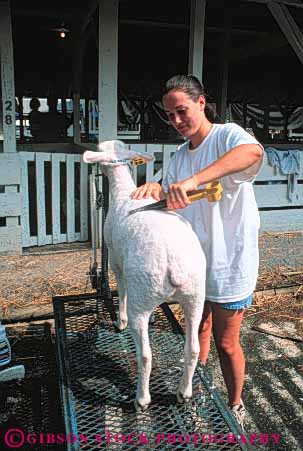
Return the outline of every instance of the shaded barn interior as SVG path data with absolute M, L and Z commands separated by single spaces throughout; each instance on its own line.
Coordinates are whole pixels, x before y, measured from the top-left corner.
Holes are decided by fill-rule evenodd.
M 212 0 L 206 3 L 203 80 L 211 102 L 219 105 L 222 94 L 222 77 L 227 66 L 228 83 L 227 92 L 227 104 L 255 104 L 262 111 L 264 123 L 267 108 L 282 112 L 286 116 L 303 104 L 302 64 L 268 8 L 265 2 Z M 45 2 L 42 9 L 40 2 L 30 0 L 25 4 L 19 0 L 11 0 L 13 28 L 16 96 L 43 97 L 54 95 L 59 98 L 72 98 L 76 64 L 76 59 L 79 48 L 79 30 L 86 24 L 83 61 L 80 69 L 82 73 L 80 93 L 82 99 L 98 99 L 98 16 L 96 2 L 76 4 L 70 0 Z M 142 133 L 141 140 L 176 139 L 159 108 L 152 108 L 152 104 L 161 100 L 161 88 L 164 80 L 177 73 L 187 73 L 188 69 L 190 13 L 190 0 L 178 2 L 172 0 L 147 2 L 124 0 L 119 2 L 118 55 L 118 92 L 120 121 L 129 122 L 121 101 L 128 101 L 128 110 L 132 108 L 132 103 L 136 102 L 137 110 L 141 112 L 141 124 L 155 123 L 153 133 L 146 126 Z M 303 8 L 286 5 L 298 27 L 302 29 L 303 19 Z M 65 39 L 60 37 L 60 28 L 67 28 Z M 94 11 L 87 21 L 88 10 Z M 261 129 L 262 116 L 258 118 Z M 242 118 L 236 115 L 237 122 Z M 283 130 L 283 118 L 280 125 Z M 245 117 L 243 126 L 247 125 Z M 136 121 L 134 114 L 131 120 Z

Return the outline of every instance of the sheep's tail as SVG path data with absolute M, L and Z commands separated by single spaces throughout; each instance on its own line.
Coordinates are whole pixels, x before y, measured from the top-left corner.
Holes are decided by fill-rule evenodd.
M 168 280 L 173 287 L 179 287 L 187 283 L 189 278 L 189 276 L 188 272 L 183 269 L 180 265 L 174 265 L 173 267 L 169 267 L 167 271 Z

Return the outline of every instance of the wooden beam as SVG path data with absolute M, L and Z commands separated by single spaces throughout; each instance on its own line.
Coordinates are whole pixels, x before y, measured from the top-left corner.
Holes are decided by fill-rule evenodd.
M 282 4 L 299 8 L 303 9 L 303 5 L 302 0 L 274 0 L 275 3 L 279 3 Z M 249 3 L 247 2 L 260 3 L 267 4 L 271 2 L 273 2 L 273 0 L 241 0 L 243 1 Z
M 287 39 L 289 43 L 303 65 L 303 35 L 301 31 L 292 17 L 285 5 L 280 5 L 278 2 L 270 1 L 267 6 Z
M 81 24 L 80 31 L 81 35 L 85 30 L 89 24 L 98 6 L 98 0 L 91 0 L 86 14 L 84 18 L 82 18 L 82 22 Z
M 253 36 L 257 36 L 261 37 L 266 38 L 270 35 L 270 33 L 266 31 L 252 30 L 248 29 L 232 28 L 231 30 L 231 34 L 234 35 Z M 224 28 L 220 27 L 206 26 L 206 32 L 213 33 L 223 33 L 225 32 Z
M 268 37 L 265 42 L 264 39 L 259 39 L 255 41 L 252 45 L 248 45 L 243 48 L 237 49 L 232 49 L 231 51 L 230 60 L 235 61 L 259 56 L 263 54 L 268 53 L 273 50 L 279 49 L 288 45 L 288 43 L 284 35 L 279 35 L 275 34 L 270 37 Z
M 119 25 L 130 25 L 148 28 L 160 28 L 169 29 L 190 30 L 190 25 L 183 23 L 171 23 L 156 21 L 145 20 L 127 19 L 119 19 Z M 265 31 L 251 30 L 249 29 L 235 28 L 231 30 L 231 33 L 235 35 L 260 36 L 266 37 L 269 36 L 269 32 Z M 215 26 L 205 26 L 205 31 L 212 33 L 224 33 L 224 27 Z
M 119 25 L 129 25 L 153 28 L 178 29 L 183 30 L 189 30 L 189 25 L 184 23 L 170 23 L 159 21 L 128 19 L 119 19 Z M 13 16 L 36 17 L 44 17 L 58 19 L 63 17 L 66 21 L 70 21 L 75 18 L 75 13 L 65 13 L 59 16 L 59 14 L 44 11 L 28 10 L 27 11 L 18 9 L 13 11 Z M 94 13 L 98 6 L 98 0 L 93 0 L 84 18 L 77 15 L 78 22 L 82 21 L 80 26 L 81 32 L 84 32 L 94 15 Z M 258 35 L 266 37 L 270 34 L 266 31 L 250 30 L 251 29 L 234 28 L 231 34 L 240 35 L 249 35 L 253 36 Z M 224 33 L 224 28 L 217 26 L 206 26 L 205 31 L 212 33 Z
M 146 20 L 126 19 L 119 19 L 119 25 L 129 25 L 143 27 L 159 28 L 172 29 L 189 30 L 189 25 L 184 23 L 172 23 L 157 21 Z
M 118 97 L 118 8 L 119 0 L 99 0 L 99 42 L 98 87 L 99 126 L 99 142 L 106 140 L 117 139 L 117 128 L 118 122 L 117 117 L 118 113 L 117 109 Z
M 77 13 L 73 12 L 68 12 L 64 11 L 56 12 L 52 11 L 42 10 L 32 8 L 26 9 L 28 10 L 17 8 L 13 8 L 12 13 L 13 16 L 19 16 L 33 18 L 41 18 L 54 19 L 58 21 L 58 22 L 63 20 L 66 21 L 74 20 Z
M 203 63 L 204 37 L 205 29 L 205 12 L 206 0 L 191 0 L 190 30 L 189 45 L 189 52 L 188 73 L 195 75 L 202 83 Z
M 225 32 L 221 39 L 222 39 L 220 58 L 219 85 L 220 92 L 218 102 L 218 113 L 224 123 L 226 120 L 228 89 L 229 71 L 230 53 L 231 49 L 230 47 L 231 39 L 232 17 L 232 10 L 225 7 L 225 13 L 224 17 L 225 27 Z M 226 5 L 225 1 L 223 5 Z
M 12 36 L 11 15 L 10 7 L 8 1 L 0 2 L 0 59 L 1 73 L 2 101 L 3 123 L 3 133 L 4 137 L 3 148 L 4 152 L 16 152 L 16 129 L 15 94 L 14 71 L 13 46 Z

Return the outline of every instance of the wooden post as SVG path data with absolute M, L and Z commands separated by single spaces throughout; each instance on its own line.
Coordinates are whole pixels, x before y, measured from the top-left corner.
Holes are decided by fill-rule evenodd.
M 0 48 L 1 70 L 2 100 L 3 122 L 3 132 L 4 136 L 3 149 L 5 153 L 10 152 L 16 152 L 16 128 L 15 95 L 14 72 L 13 47 L 11 21 L 11 16 L 9 2 L 5 1 L 0 3 Z
M 73 95 L 73 129 L 74 143 L 79 145 L 81 144 L 80 123 L 80 94 L 74 92 Z
M 264 110 L 264 121 L 263 125 L 264 137 L 264 141 L 266 144 L 269 140 L 269 130 L 270 110 L 270 106 L 271 105 L 267 104 L 263 106 Z
M 232 11 L 230 11 L 231 7 L 227 7 L 224 1 L 224 6 L 225 12 L 224 16 L 225 20 L 225 30 L 222 38 L 221 45 L 221 51 L 220 57 L 221 61 L 219 75 L 219 87 L 220 91 L 219 94 L 218 109 L 218 113 L 224 123 L 226 120 L 227 100 L 228 94 L 228 85 L 229 63 L 230 44 L 231 38 L 231 23 Z
M 118 12 L 119 0 L 99 0 L 99 22 L 98 45 L 99 52 L 98 59 L 98 137 L 99 143 L 105 140 L 117 139 L 118 127 L 118 32 Z M 102 251 L 104 243 L 103 236 L 103 224 L 101 210 L 100 208 L 98 220 L 98 236 Z M 107 182 L 104 177 L 101 184 L 99 176 L 99 189 L 103 191 L 106 199 Z M 104 268 L 102 268 L 102 277 L 100 281 L 100 285 L 98 289 L 102 291 L 105 288 L 101 286 L 104 281 L 102 281 Z M 108 262 L 106 258 L 104 265 L 108 271 Z
M 61 111 L 64 118 L 65 123 L 66 123 L 68 118 L 67 117 L 66 99 L 66 97 L 62 97 L 61 100 Z M 64 127 L 64 137 L 66 140 L 67 136 L 67 127 Z
M 19 107 L 19 115 L 20 133 L 20 141 L 24 141 L 24 128 L 25 124 L 23 108 L 23 97 L 21 96 L 18 97 Z
M 85 98 L 85 131 L 85 135 L 87 142 L 89 139 L 89 98 Z
M 0 193 L 0 206 L 1 218 L 5 218 L 5 225 L 0 228 L 0 253 L 9 254 L 17 254 L 22 253 L 22 245 L 20 219 L 22 210 L 21 194 L 22 186 L 20 190 L 21 180 L 21 170 L 19 157 L 16 146 L 16 124 L 15 101 L 14 68 L 11 17 L 9 2 L 5 1 L 0 3 L 0 45 L 1 85 L 2 99 L 3 123 L 3 152 L 0 156 L 0 183 L 4 188 L 4 192 Z
M 243 111 L 242 116 L 243 124 L 243 128 L 246 129 L 247 125 L 247 105 L 246 100 L 243 104 Z
M 89 30 L 85 32 L 85 27 L 83 22 L 82 26 L 79 26 L 77 31 L 78 37 L 75 42 L 75 52 L 73 70 L 73 135 L 75 144 L 81 144 L 80 112 L 81 84 L 82 80 L 83 68 L 83 61 L 84 53 L 88 39 L 91 34 L 93 30 L 92 25 Z M 92 8 L 96 8 L 96 1 L 92 1 Z M 85 19 L 85 23 L 89 19 Z M 90 14 L 92 11 L 90 8 Z
M 195 75 L 202 83 L 203 75 L 203 52 L 204 42 L 205 20 L 205 12 L 206 0 L 191 0 L 190 32 L 189 43 L 189 52 L 188 73 Z
M 99 49 L 98 92 L 99 120 L 99 132 L 98 134 L 99 142 L 106 140 L 117 138 L 118 113 L 117 109 L 118 97 L 117 89 L 118 81 L 118 8 L 119 0 L 99 0 Z

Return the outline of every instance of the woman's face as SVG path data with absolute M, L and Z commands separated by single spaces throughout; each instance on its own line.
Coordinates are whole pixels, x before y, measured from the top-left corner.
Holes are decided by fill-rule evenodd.
M 183 136 L 190 139 L 193 136 L 198 132 L 205 118 L 204 112 L 205 104 L 205 100 L 204 96 L 200 96 L 196 102 L 191 99 L 186 93 L 180 90 L 172 90 L 163 96 L 163 104 L 168 117 L 171 123 L 178 132 Z

